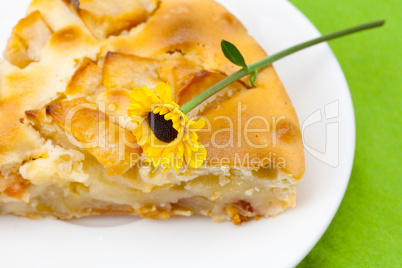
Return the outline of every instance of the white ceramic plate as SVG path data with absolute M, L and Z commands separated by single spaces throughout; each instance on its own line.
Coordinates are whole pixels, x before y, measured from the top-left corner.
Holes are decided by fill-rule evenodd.
M 216 223 L 208 218 L 178 218 L 167 221 L 156 221 L 126 217 L 103 217 L 67 222 L 52 220 L 35 221 L 9 216 L 0 216 L 0 267 L 128 267 L 252 267 L 256 266 L 285 267 L 295 266 L 313 247 L 327 228 L 338 208 L 348 183 L 354 156 L 355 136 L 354 114 L 349 90 L 340 66 L 327 44 L 321 44 L 288 57 L 274 64 L 293 102 L 302 125 L 306 151 L 306 172 L 303 181 L 298 185 L 297 206 L 274 218 L 251 222 L 241 227 L 228 223 Z M 220 2 L 239 18 L 269 54 L 319 35 L 319 33 L 306 17 L 287 1 L 233 0 L 220 0 Z M 0 47 L 4 47 L 12 27 L 23 15 L 29 0 L 16 0 L 0 2 Z

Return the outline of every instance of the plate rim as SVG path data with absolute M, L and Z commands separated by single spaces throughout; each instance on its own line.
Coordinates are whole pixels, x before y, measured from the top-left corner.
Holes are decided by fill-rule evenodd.
M 351 177 L 353 169 L 356 151 L 356 123 L 355 110 L 352 96 L 350 88 L 344 72 L 342 67 L 336 55 L 330 45 L 326 41 L 325 44 L 329 50 L 331 54 L 336 60 L 337 67 L 340 69 L 342 76 L 342 82 L 346 85 L 347 89 L 347 100 L 349 103 L 351 115 L 352 126 L 353 128 L 351 129 L 353 142 L 352 145 L 352 152 L 348 165 L 346 173 L 348 178 L 346 182 L 343 186 L 342 193 L 334 206 L 336 208 L 332 210 L 332 215 L 327 219 L 325 224 L 322 227 L 320 231 L 320 235 L 315 238 L 311 240 L 310 244 L 303 253 L 300 253 L 298 258 L 295 258 L 295 263 L 291 266 L 295 267 L 304 260 L 304 259 L 313 249 L 321 239 L 325 233 L 328 229 L 331 223 L 335 217 L 345 196 Z M 321 33 L 312 21 L 299 9 L 290 1 L 286 0 L 289 5 L 303 16 L 306 22 L 320 35 L 322 35 Z
M 290 257 L 294 261 L 290 261 L 286 262 L 292 266 L 295 266 L 303 260 L 314 247 L 322 237 L 328 228 L 335 216 L 338 211 L 342 201 L 346 193 L 347 188 L 350 181 L 356 151 L 356 124 L 354 107 L 350 89 L 346 78 L 342 68 L 335 54 L 331 48 L 328 44 L 326 44 L 332 56 L 336 59 L 336 63 L 341 71 L 343 83 L 347 86 L 347 100 L 350 106 L 352 115 L 351 120 L 354 128 L 349 131 L 353 133 L 353 147 L 350 161 L 347 161 L 347 170 L 343 171 L 348 174 L 348 178 L 345 182 L 343 186 L 342 192 L 339 199 L 333 203 L 332 215 L 326 219 L 326 223 L 321 225 L 320 235 L 316 235 L 315 239 L 311 239 L 309 245 L 305 247 L 305 251 L 297 253 L 294 257 Z M 320 33 L 313 23 L 309 19 L 306 15 L 297 8 L 294 4 L 289 1 L 281 0 L 285 2 L 303 16 L 306 23 L 309 23 L 311 28 L 315 30 L 318 33 Z M 217 0 L 218 4 L 222 1 Z M 309 152 L 305 151 L 306 155 Z M 239 1 L 243 0 L 236 0 Z

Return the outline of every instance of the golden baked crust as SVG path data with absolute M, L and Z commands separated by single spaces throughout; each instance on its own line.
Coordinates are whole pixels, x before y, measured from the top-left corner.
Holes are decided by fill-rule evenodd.
M 31 13 L 25 18 L 20 20 L 14 29 L 11 36 L 8 41 L 6 51 L 5 49 L 4 58 L 13 64 L 21 68 L 25 67 L 33 61 L 39 61 L 41 57 L 41 53 L 43 48 L 53 33 L 48 27 L 41 16 L 40 12 L 36 11 Z
M 34 0 L 29 7 L 27 17 L 21 20 L 14 29 L 4 54 L 6 61 L 0 61 L 0 192 L 0 212 L 29 216 L 50 216 L 66 218 L 102 213 L 127 213 L 152 218 L 167 218 L 173 215 L 203 214 L 211 216 L 216 220 L 232 219 L 235 224 L 255 217 L 275 215 L 294 203 L 295 185 L 304 174 L 304 155 L 299 123 L 292 104 L 273 67 L 267 67 L 259 73 L 254 89 L 246 78 L 232 84 L 191 112 L 189 116 L 203 116 L 210 122 L 199 136 L 207 151 L 207 166 L 197 170 L 188 170 L 176 175 L 171 172 L 164 175 L 147 167 L 142 167 L 141 151 L 132 134 L 133 126 L 127 115 L 128 94 L 133 87 L 144 86 L 152 88 L 159 82 L 166 81 L 171 85 L 175 101 L 182 105 L 210 86 L 238 69 L 224 57 L 219 45 L 222 39 L 232 41 L 244 54 L 246 62 L 251 63 L 267 55 L 237 19 L 224 8 L 211 0 L 170 0 L 162 1 L 142 0 L 94 1 L 86 0 L 76 1 L 54 0 Z M 50 197 L 42 192 L 50 189 L 63 195 Z M 69 113 L 78 105 L 84 108 L 69 117 Z M 52 171 L 45 175 L 44 167 Z M 100 140 L 106 140 L 103 144 L 95 142 Z M 235 131 L 223 131 L 229 127 Z M 249 161 L 256 158 L 263 161 Z

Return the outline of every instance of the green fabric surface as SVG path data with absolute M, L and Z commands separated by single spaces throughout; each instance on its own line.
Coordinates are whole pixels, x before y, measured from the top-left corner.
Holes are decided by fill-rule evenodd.
M 333 1 L 311 0 L 291 0 L 314 24 L 322 34 L 377 19 L 385 19 L 386 23 L 382 28 L 376 29 L 335 40 L 329 43 L 341 65 L 349 85 L 355 109 L 357 135 L 355 160 L 348 188 L 339 210 L 324 235 L 313 249 L 297 267 L 402 267 L 402 168 L 402 141 L 402 107 L 402 0 L 339 0 Z

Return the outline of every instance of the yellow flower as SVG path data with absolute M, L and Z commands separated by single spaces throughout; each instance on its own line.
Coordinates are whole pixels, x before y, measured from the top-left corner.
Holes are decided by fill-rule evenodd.
M 185 163 L 194 168 L 200 167 L 206 159 L 206 152 L 205 148 L 198 140 L 197 130 L 201 129 L 205 124 L 204 120 L 192 121 L 180 110 L 180 106 L 172 100 L 172 92 L 170 86 L 165 83 L 160 83 L 155 87 L 155 92 L 146 87 L 134 88 L 130 94 L 132 102 L 128 108 L 128 113 L 134 123 L 138 124 L 133 133 L 142 149 L 147 155 L 147 159 L 156 167 L 160 165 L 163 166 L 163 171 L 166 172 L 172 168 L 177 172 Z

